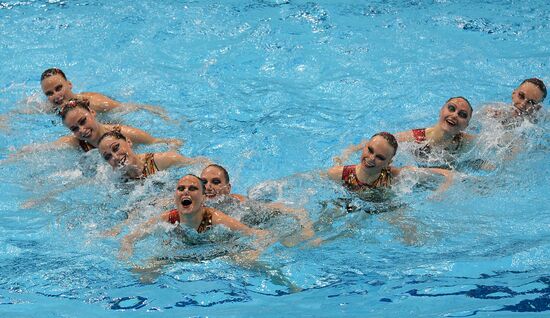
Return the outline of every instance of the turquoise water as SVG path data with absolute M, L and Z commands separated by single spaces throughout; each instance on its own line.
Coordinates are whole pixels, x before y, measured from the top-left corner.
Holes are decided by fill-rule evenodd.
M 117 261 L 118 241 L 98 235 L 124 217 L 124 209 L 152 196 L 169 196 L 176 178 L 198 167 L 162 173 L 136 188 L 123 187 L 95 153 L 55 152 L 32 154 L 16 162 L 0 164 L 2 200 L 0 207 L 0 314 L 4 317 L 82 317 L 115 316 L 247 316 L 386 317 L 547 316 L 550 310 L 549 242 L 548 121 L 521 126 L 512 133 L 523 144 L 517 157 L 505 161 L 507 148 L 498 143 L 500 131 L 489 122 L 474 118 L 470 131 L 482 134 L 478 146 L 464 157 L 485 159 L 498 165 L 494 171 L 461 170 L 452 188 L 438 200 L 429 200 L 430 190 L 413 186 L 414 178 L 395 188 L 389 204 L 350 199 L 364 210 L 390 210 L 382 214 L 352 213 L 330 219 L 338 210 L 333 199 L 351 196 L 337 186 L 305 172 L 327 168 L 343 148 L 381 130 L 397 131 L 434 124 L 440 107 L 450 96 L 466 95 L 477 110 L 486 102 L 509 101 L 511 92 L 525 77 L 540 77 L 548 84 L 550 7 L 545 1 L 379 1 L 361 4 L 354 1 L 225 1 L 221 4 L 205 1 L 127 3 L 122 1 L 1 1 L 0 113 L 44 103 L 39 84 L 40 72 L 54 65 L 64 70 L 77 91 L 98 91 L 123 101 L 162 105 L 178 123 L 168 123 L 145 112 L 113 115 L 107 119 L 141 127 L 155 135 L 186 139 L 182 154 L 207 156 L 229 168 L 235 192 L 306 208 L 326 243 L 316 248 L 302 245 L 290 249 L 277 243 L 262 254 L 261 260 L 267 270 L 249 270 L 216 255 L 216 250 L 230 249 L 236 238 L 186 250 L 182 258 L 212 253 L 212 257 L 179 261 L 165 266 L 153 284 L 144 284 L 128 263 Z M 53 115 L 13 115 L 0 135 L 0 159 L 26 144 L 51 141 L 68 132 Z M 168 253 L 162 242 L 168 234 L 160 234 L 141 243 L 134 263 Z M 27 200 L 40 198 L 50 190 L 63 190 L 68 184 L 80 185 L 26 210 L 20 206 Z M 405 151 L 394 159 L 398 165 L 415 163 Z M 146 206 L 141 213 L 142 219 L 159 212 Z M 159 146 L 137 148 L 138 152 L 165 149 Z M 409 238 L 401 228 L 416 228 Z M 291 294 L 289 283 L 303 290 Z M 224 231 L 213 233 L 226 239 Z

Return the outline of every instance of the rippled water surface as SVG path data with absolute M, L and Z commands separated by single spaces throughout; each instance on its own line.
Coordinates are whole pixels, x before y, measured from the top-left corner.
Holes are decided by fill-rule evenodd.
M 219 255 L 248 243 L 220 228 L 212 233 L 215 242 L 170 248 L 171 233 L 160 233 L 140 243 L 134 263 L 142 265 L 152 258 L 178 256 L 158 272 L 145 274 L 116 258 L 120 238 L 104 238 L 99 234 L 124 218 L 128 207 L 139 206 L 142 220 L 160 211 L 141 203 L 154 196 L 170 197 L 176 179 L 186 172 L 200 173 L 199 168 L 184 168 L 157 175 L 143 184 L 122 185 L 97 154 L 60 151 L 33 154 L 0 165 L 0 313 L 2 317 L 84 317 L 115 316 L 211 316 L 414 317 L 525 316 L 544 317 L 550 314 L 550 222 L 548 167 L 550 144 L 546 109 L 537 124 L 527 123 L 503 133 L 498 124 L 475 116 L 468 131 L 481 136 L 473 149 L 460 160 L 481 159 L 493 163 L 497 169 L 485 171 L 462 166 L 451 189 L 437 199 L 430 198 L 434 185 L 414 186 L 414 176 L 387 193 L 358 197 L 321 178 L 314 172 L 331 167 L 333 158 L 347 146 L 382 130 L 393 132 L 434 125 L 440 108 L 450 96 L 467 96 L 477 110 L 488 102 L 509 102 L 512 90 L 526 77 L 539 77 L 549 84 L 550 44 L 550 5 L 544 1 L 276 1 L 52 1 L 0 1 L 0 112 L 9 116 L 0 128 L 0 159 L 6 159 L 23 145 L 52 141 L 67 132 L 56 117 L 46 114 L 15 114 L 13 110 L 37 107 L 44 103 L 39 82 L 40 73 L 48 67 L 61 67 L 73 83 L 74 91 L 98 91 L 124 102 L 162 105 L 177 123 L 168 122 L 144 112 L 107 116 L 103 119 L 137 126 L 158 136 L 186 139 L 181 151 L 188 156 L 205 155 L 229 168 L 234 191 L 259 200 L 278 201 L 307 210 L 325 244 L 315 247 L 303 244 L 290 248 L 275 243 L 262 254 L 258 268 L 244 268 Z M 405 144 L 394 160 L 396 165 L 416 164 Z M 286 219 L 266 225 L 276 232 L 287 229 Z M 137 148 L 137 152 L 165 150 L 162 146 Z M 511 144 L 521 145 L 517 154 L 508 156 Z M 31 209 L 23 206 L 28 199 L 39 199 Z M 57 195 L 42 198 L 50 190 Z

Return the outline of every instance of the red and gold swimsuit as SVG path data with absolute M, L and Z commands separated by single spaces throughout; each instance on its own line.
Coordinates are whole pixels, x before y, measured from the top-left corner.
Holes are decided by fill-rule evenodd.
M 201 222 L 197 230 L 198 233 L 202 233 L 212 228 L 212 215 L 208 209 L 205 209 Z M 168 222 L 172 223 L 173 224 L 180 223 L 180 219 L 179 214 L 177 209 L 174 209 L 168 212 Z
M 344 166 L 342 174 L 342 179 L 346 187 L 353 191 L 376 188 L 381 187 L 387 187 L 391 186 L 393 177 L 390 168 L 386 168 L 382 170 L 379 176 L 375 181 L 370 184 L 363 183 L 357 178 L 356 171 L 356 165 Z

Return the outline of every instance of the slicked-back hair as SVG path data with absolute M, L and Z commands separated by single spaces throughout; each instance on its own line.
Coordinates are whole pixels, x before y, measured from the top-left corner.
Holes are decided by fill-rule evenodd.
M 59 107 L 59 110 L 58 115 L 64 120 L 68 112 L 78 107 L 85 110 L 89 112 L 91 112 L 90 105 L 89 101 L 86 99 L 71 99 Z
M 398 147 L 398 143 L 397 140 L 394 135 L 388 132 L 381 132 L 374 134 L 371 138 L 371 139 L 377 136 L 381 136 L 382 137 L 393 147 L 394 151 L 393 155 L 395 155 L 397 151 Z
M 543 94 L 543 96 L 541 102 L 546 98 L 547 94 L 547 89 L 543 81 L 537 78 L 531 78 L 524 80 L 520 85 L 520 86 L 525 83 L 530 83 L 536 86 L 540 89 Z
M 121 133 L 117 131 L 108 131 L 101 136 L 98 141 L 98 146 L 104 138 L 108 137 L 112 137 L 116 139 L 121 140 L 128 141 L 128 139 Z
M 51 76 L 57 75 L 61 75 L 65 80 L 67 80 L 66 76 L 62 70 L 58 68 L 50 68 L 46 70 L 41 74 L 41 78 L 40 81 L 42 81 L 47 78 Z

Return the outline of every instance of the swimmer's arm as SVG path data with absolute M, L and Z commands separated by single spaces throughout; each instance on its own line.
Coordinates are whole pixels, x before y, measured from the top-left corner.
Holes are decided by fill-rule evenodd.
M 437 174 L 443 176 L 445 180 L 438 188 L 435 192 L 436 194 L 440 194 L 444 192 L 452 185 L 454 173 L 450 170 L 438 168 L 422 168 L 411 166 L 406 166 L 401 168 L 391 167 L 393 176 L 398 176 L 402 171 L 406 170 L 418 172 L 427 172 L 431 174 Z
M 157 153 L 155 155 L 155 162 L 157 166 L 160 170 L 164 170 L 172 166 L 185 166 L 189 165 L 198 164 L 209 165 L 210 161 L 207 157 L 199 157 L 191 158 L 183 156 L 177 152 L 169 151 L 171 152 Z
M 349 159 L 350 155 L 364 148 L 367 143 L 367 140 L 362 140 L 359 144 L 353 145 L 351 145 L 345 149 L 342 153 L 340 157 L 335 157 L 333 158 L 333 162 L 338 165 L 341 165 Z
M 248 199 L 244 196 L 239 194 L 235 194 L 234 193 L 230 194 L 231 197 L 239 201 L 240 202 L 244 202 Z
M 399 144 L 399 142 L 410 142 L 415 141 L 414 135 L 413 134 L 411 130 L 407 130 L 409 131 L 405 131 L 399 132 L 394 135 Z
M 121 244 L 118 257 L 120 259 L 127 259 L 132 256 L 135 242 L 136 242 L 151 234 L 155 230 L 157 225 L 163 222 L 163 221 L 168 222 L 168 211 L 158 216 L 150 219 L 141 225 L 135 230 L 129 234 L 123 237 L 120 242 Z
M 176 122 L 173 120 L 169 117 L 167 112 L 162 107 L 158 106 L 150 105 L 146 104 L 124 103 L 123 103 L 119 109 L 121 111 L 125 111 L 129 112 L 133 111 L 144 110 L 158 116 L 166 121 L 171 122 Z
M 299 222 L 301 226 L 301 240 L 306 240 L 311 238 L 314 236 L 313 223 L 309 217 L 308 212 L 304 209 L 297 209 L 289 207 L 283 204 L 278 202 L 269 203 L 265 206 L 272 209 L 278 210 L 291 216 Z M 295 245 L 294 243 L 289 245 Z
M 327 176 L 332 180 L 337 181 L 341 181 L 344 167 L 342 166 L 335 166 L 331 168 L 325 173 L 324 171 L 320 173 L 322 177 Z
M 2 162 L 8 162 L 13 161 L 22 157 L 27 154 L 45 151 L 58 150 L 78 147 L 78 139 L 73 136 L 64 136 L 53 142 L 40 144 L 33 144 L 24 146 L 14 154 L 10 154 L 7 159 Z
M 212 209 L 212 222 L 214 225 L 219 224 L 223 225 L 234 231 L 238 231 L 243 233 L 247 235 L 265 235 L 265 231 L 253 229 L 245 225 L 233 218 L 218 210 Z
M 121 126 L 121 133 L 128 138 L 135 144 L 149 144 L 164 143 L 170 146 L 170 148 L 177 148 L 182 145 L 182 141 L 177 139 L 171 138 L 156 138 L 152 136 L 146 132 L 140 129 L 128 126 Z
M 122 104 L 104 95 L 97 93 L 90 92 L 86 92 L 78 95 L 80 97 L 89 100 L 91 109 L 97 112 L 108 112 L 118 107 Z

